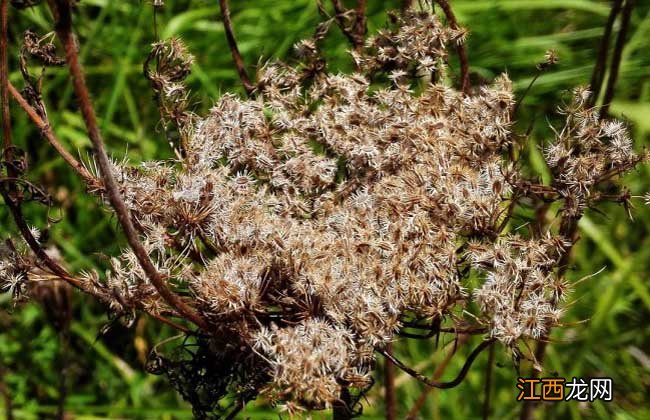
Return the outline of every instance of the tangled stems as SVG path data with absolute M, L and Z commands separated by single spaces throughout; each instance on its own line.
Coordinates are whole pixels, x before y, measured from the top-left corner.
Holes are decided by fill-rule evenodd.
M 69 1 L 51 0 L 58 37 L 63 45 L 74 88 L 99 167 L 99 176 L 87 171 L 63 149 L 44 119 L 11 86 L 8 90 L 71 167 L 110 202 L 130 244 L 112 262 L 104 283 L 97 274 L 85 276 L 79 285 L 104 296 L 117 314 L 142 310 L 170 324 L 161 314 L 182 318 L 199 326 L 203 349 L 193 367 L 209 371 L 210 404 L 217 404 L 233 384 L 248 393 L 238 395 L 234 413 L 259 392 L 291 413 L 331 407 L 341 419 L 355 414 L 357 401 L 371 385 L 377 351 L 386 357 L 387 384 L 391 384 L 394 365 L 432 387 L 449 388 L 459 384 L 480 352 L 498 340 L 517 355 L 522 340 L 542 340 L 561 317 L 558 305 L 567 290 L 563 281 L 577 221 L 587 208 L 617 195 L 599 193 L 597 184 L 630 169 L 643 158 L 634 154 L 624 124 L 600 120 L 588 105 L 589 91 L 577 88 L 570 103 L 560 109 L 567 121 L 543 152 L 555 178 L 549 187 L 526 178 L 521 163 L 507 153 L 521 138 L 512 132 L 515 104 L 511 81 L 505 75 L 468 93 L 468 66 L 462 66 L 461 91 L 434 80 L 422 87 L 417 75 L 445 72 L 448 45 L 461 46 L 465 32 L 458 26 L 447 2 L 441 2 L 447 25 L 431 12 L 408 9 L 393 17 L 389 26 L 365 39 L 365 1 L 358 2 L 355 10 L 343 10 L 342 2 L 336 2 L 337 15 L 318 27 L 313 37 L 295 45 L 300 61 L 294 66 L 270 61 L 257 70 L 254 91 L 234 39 L 227 2 L 220 2 L 229 44 L 241 81 L 256 98 L 222 95 L 207 116 L 197 116 L 189 110 L 190 95 L 182 80 L 191 72 L 192 56 L 178 38 L 155 43 L 145 63 L 145 75 L 158 95 L 163 122 L 174 122 L 182 138 L 174 160 L 145 162 L 138 166 L 108 160 L 76 50 Z M 486 336 L 452 382 L 424 377 L 394 357 L 387 346 L 397 336 L 424 340 L 440 333 Z M 330 23 L 336 22 L 355 36 L 355 74 L 328 74 L 319 47 Z M 539 224 L 512 233 L 505 229 L 523 199 L 543 208 L 562 200 L 558 229 Z M 12 285 L 32 274 L 27 267 L 0 261 L 4 281 Z M 40 246 L 24 222 L 18 226 L 36 255 Z M 193 383 L 183 384 L 183 395 L 204 407 Z M 469 269 L 475 270 L 482 282 L 470 293 L 465 288 Z M 457 315 L 472 301 L 477 309 L 471 323 Z M 173 279 L 182 279 L 190 291 L 181 296 L 170 289 Z M 389 418 L 395 416 L 392 402 L 387 404 Z M 440 327 L 447 318 L 457 327 Z

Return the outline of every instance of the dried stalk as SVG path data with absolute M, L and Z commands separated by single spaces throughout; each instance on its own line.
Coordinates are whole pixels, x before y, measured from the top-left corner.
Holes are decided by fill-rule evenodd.
M 616 83 L 618 79 L 622 55 L 625 46 L 627 35 L 629 29 L 632 11 L 635 5 L 635 0 L 626 0 L 621 16 L 621 27 L 617 37 L 615 47 L 610 65 L 610 69 L 609 76 L 601 110 L 601 118 L 606 118 L 608 115 L 611 102 L 614 96 L 614 91 Z
M 406 11 L 412 7 L 414 2 L 413 0 L 402 0 L 401 3 L 400 8 L 402 12 Z
M 248 95 L 251 96 L 255 88 L 249 77 L 235 38 L 230 13 L 229 4 L 227 0 L 219 0 L 219 3 L 223 21 L 227 42 L 237 71 L 242 84 Z
M 333 404 L 333 420 L 349 420 L 353 418 L 352 413 L 351 406 L 351 396 L 349 391 L 347 387 L 343 387 L 341 391 L 340 399 Z
M 8 88 L 9 92 L 15 100 L 28 116 L 55 150 L 64 160 L 83 180 L 91 189 L 96 190 L 101 189 L 101 181 L 89 172 L 84 165 L 72 156 L 61 143 L 52 130 L 50 123 L 42 119 L 38 113 L 16 89 L 10 82 Z
M 483 419 L 486 420 L 489 418 L 490 412 L 491 397 L 492 385 L 492 380 L 494 368 L 495 351 L 495 347 L 493 345 L 489 350 L 488 362 L 486 370 L 485 385 L 484 394 L 485 392 L 483 407 Z
M 397 415 L 396 407 L 397 405 L 396 400 L 395 377 L 395 366 L 391 363 L 385 363 L 384 369 L 385 395 L 386 416 L 386 420 L 397 420 Z M 393 350 L 392 343 L 388 343 L 385 350 L 388 354 L 392 354 Z
M 11 137 L 11 120 L 9 108 L 8 75 L 8 58 L 7 54 L 8 46 L 7 40 L 8 22 L 8 14 L 9 0 L 2 0 L 0 7 L 1 34 L 0 35 L 0 84 L 2 115 L 3 151 L 3 159 L 8 163 L 7 168 L 7 172 L 10 177 L 15 177 L 16 173 L 11 163 L 13 160 L 13 147 Z
M 0 7 L 1 20 L 0 49 L 0 82 L 2 94 L 1 106 L 2 110 L 3 145 L 4 149 L 4 158 L 7 163 L 7 173 L 10 178 L 16 179 L 16 171 L 12 164 L 14 146 L 12 141 L 11 124 L 9 105 L 9 93 L 10 87 L 8 77 L 7 36 L 9 0 L 2 0 Z M 80 287 L 80 282 L 69 275 L 63 267 L 47 255 L 33 235 L 25 220 L 20 207 L 20 198 L 14 193 L 14 187 L 9 187 L 9 191 L 1 190 L 4 201 L 10 211 L 21 234 L 36 256 L 41 261 L 55 274 L 76 287 Z
M 367 29 L 366 3 L 366 0 L 358 0 L 356 9 L 355 18 L 355 23 L 353 27 L 353 31 L 362 46 L 363 44 Z
M 469 76 L 469 63 L 464 43 L 456 43 L 456 50 L 459 58 L 461 69 L 461 85 L 462 91 L 466 94 L 470 94 L 471 86 Z M 454 29 L 458 30 L 460 27 L 451 6 L 447 0 L 434 0 L 440 6 L 444 13 L 450 26 Z
M 594 106 L 596 103 L 601 91 L 604 78 L 607 61 L 610 40 L 616 18 L 620 12 L 623 0 L 614 0 L 610 13 L 607 20 L 598 53 L 598 58 L 592 74 L 590 85 L 593 95 L 590 99 L 590 105 Z
M 6 420 L 14 420 L 13 411 L 13 404 L 11 394 L 4 380 L 5 373 L 5 369 L 0 365 L 0 394 L 3 399 L 4 409 L 4 413 Z

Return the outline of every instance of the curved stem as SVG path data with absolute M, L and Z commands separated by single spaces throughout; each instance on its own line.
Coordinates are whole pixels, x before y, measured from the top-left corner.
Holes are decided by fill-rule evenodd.
M 452 388 L 459 385 L 465 377 L 474 361 L 479 354 L 494 343 L 495 339 L 489 339 L 481 342 L 472 352 L 468 357 L 464 365 L 456 378 L 448 382 L 441 382 L 427 377 L 407 366 L 397 359 L 391 354 L 382 350 L 378 350 L 378 352 L 395 365 L 406 373 L 430 387 L 445 389 Z

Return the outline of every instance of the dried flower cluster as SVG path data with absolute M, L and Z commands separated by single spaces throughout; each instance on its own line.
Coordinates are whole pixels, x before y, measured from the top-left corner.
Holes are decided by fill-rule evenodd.
M 462 322 L 462 312 L 472 300 L 481 308 L 472 321 L 490 336 L 515 349 L 520 338 L 538 339 L 558 323 L 567 286 L 558 270 L 573 241 L 571 229 L 587 207 L 604 198 L 595 187 L 639 163 L 623 123 L 600 120 L 597 109 L 587 107 L 588 90 L 577 88 L 572 101 L 561 109 L 568 122 L 544 151 L 555 181 L 549 186 L 527 180 L 507 150 L 518 147 L 518 138 L 511 130 L 515 102 L 510 80 L 505 74 L 469 95 L 450 87 L 446 75 L 447 45 L 463 43 L 466 31 L 444 26 L 434 14 L 410 11 L 394 18 L 393 28 L 382 31 L 352 53 L 357 74 L 330 74 L 313 66 L 319 55 L 317 38 L 297 44 L 302 60 L 296 67 L 271 62 L 259 70 L 255 94 L 250 100 L 226 93 L 205 117 L 199 118 L 186 111 L 188 100 L 183 82 L 192 61 L 179 40 L 156 44 L 149 59 L 157 65 L 146 73 L 158 95 L 163 117 L 176 125 L 181 133 L 176 161 L 144 162 L 136 167 L 124 162 L 114 162 L 113 171 L 150 259 L 174 289 L 188 288 L 192 305 L 215 329 L 208 332 L 232 338 L 257 355 L 272 377 L 264 389 L 269 398 L 311 408 L 326 408 L 340 398 L 342 386 L 363 389 L 370 384 L 375 352 L 394 339 L 408 320 Z M 112 260 L 112 269 L 105 282 L 95 273 L 84 277 L 87 289 L 107 298 L 118 314 L 141 308 L 152 314 L 175 314 L 153 287 L 131 248 Z M 562 201 L 556 225 L 523 227 L 517 234 L 503 232 L 514 208 L 522 198 L 531 202 Z M 3 282 L 12 288 L 31 273 L 6 261 L 0 268 Z M 471 269 L 484 279 L 479 287 L 470 291 L 464 281 Z

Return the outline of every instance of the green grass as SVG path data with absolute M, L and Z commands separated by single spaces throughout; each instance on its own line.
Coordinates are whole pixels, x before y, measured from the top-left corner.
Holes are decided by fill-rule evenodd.
M 544 374 L 555 372 L 562 377 L 610 376 L 615 380 L 615 402 L 590 404 L 562 403 L 542 407 L 544 418 L 650 418 L 649 384 L 650 314 L 650 210 L 639 201 L 631 223 L 622 207 L 610 205 L 600 214 L 591 212 L 580 224 L 580 239 L 568 277 L 573 282 L 606 268 L 600 274 L 579 283 L 567 303 L 564 327 L 554 331 Z M 471 68 L 487 80 L 507 70 L 520 93 L 528 85 L 546 49 L 555 48 L 561 56 L 558 67 L 539 78 L 522 107 L 520 130 L 535 121 L 532 142 L 537 145 L 550 138 L 553 109 L 567 89 L 589 81 L 600 36 L 609 8 L 607 1 L 569 0 L 453 0 L 459 21 L 472 30 L 468 45 Z M 79 3 L 76 25 L 81 39 L 81 52 L 102 129 L 112 154 L 139 160 L 171 156 L 158 121 L 155 103 L 140 66 L 155 38 L 152 9 L 148 1 L 85 0 Z M 68 374 L 69 395 L 66 409 L 78 419 L 112 418 L 165 419 L 191 418 L 191 410 L 161 377 L 145 374 L 142 364 L 147 349 L 173 333 L 144 319 L 131 329 L 117 326 L 101 337 L 98 332 L 107 322 L 104 308 L 83 295 L 75 294 L 75 313 L 70 342 L 71 365 Z M 47 147 L 24 116 L 13 109 L 15 140 L 29 153 L 31 168 L 29 178 L 49 187 L 58 208 L 51 217 L 67 216 L 49 229 L 50 239 L 57 244 L 71 269 L 106 268 L 106 255 L 115 255 L 122 242 L 115 223 L 93 198 L 89 198 L 65 164 Z M 35 304 L 14 308 L 6 295 L 0 297 L 0 364 L 8 370 L 4 379 L 13 393 L 16 419 L 40 418 L 55 413 L 58 393 L 58 337 L 42 310 Z M 189 82 L 198 114 L 206 112 L 222 92 L 234 90 L 242 94 L 226 43 L 215 0 L 166 1 L 168 6 L 157 16 L 157 34 L 182 37 L 197 58 Z M 247 63 L 288 57 L 293 43 L 309 35 L 320 19 L 312 0 L 250 0 L 233 2 L 232 15 L 241 50 Z M 650 3 L 639 1 L 633 16 L 630 40 L 625 50 L 612 112 L 630 121 L 638 151 L 650 140 Z M 43 88 L 53 127 L 68 149 L 86 156 L 90 146 L 77 110 L 65 69 L 49 70 Z M 432 390 L 421 414 L 422 419 L 477 418 L 481 410 L 487 356 L 481 355 L 463 384 L 454 390 Z M 516 373 L 507 352 L 498 345 L 493 387 L 492 418 L 510 418 L 518 415 Z M 397 342 L 396 354 L 430 375 L 443 356 L 439 350 L 449 339 L 442 337 L 437 349 L 434 340 Z M 44 33 L 50 30 L 51 19 L 43 7 L 12 14 L 11 23 L 11 69 L 17 69 L 17 37 L 28 26 Z M 424 387 L 400 373 L 397 380 L 399 414 L 402 419 Z M 327 41 L 327 56 L 333 69 L 350 70 L 345 38 L 335 31 Z M 381 377 L 368 396 L 364 419 L 383 418 Z M 624 178 L 634 195 L 650 190 L 650 168 L 642 167 Z M 385 24 L 384 8 L 397 6 L 396 2 L 369 2 L 370 32 Z M 272 409 L 252 402 L 242 418 L 261 419 L 277 418 Z M 30 223 L 45 227 L 48 215 L 40 207 L 26 206 Z M 548 174 L 540 155 L 533 150 L 529 157 L 533 170 L 548 182 Z M 444 378 L 452 377 L 459 370 L 469 345 L 451 363 Z M 13 228 L 6 212 L 0 208 L 0 235 L 4 237 Z M 13 71 L 11 81 L 20 84 L 20 73 Z M 316 413 L 314 419 L 327 418 L 326 414 Z M 452 73 L 459 67 L 452 58 Z M 528 372 L 529 364 L 522 364 L 522 372 Z

